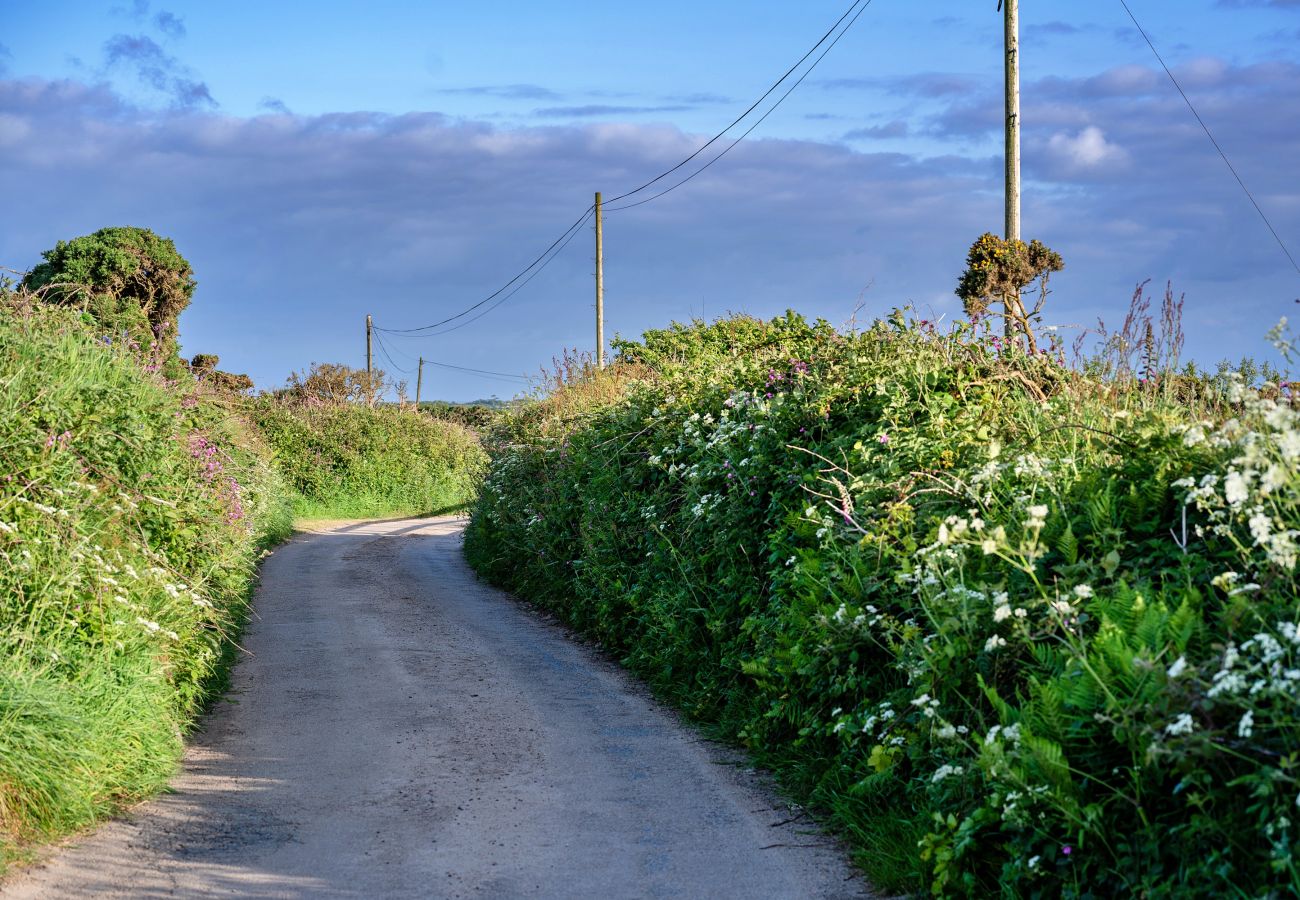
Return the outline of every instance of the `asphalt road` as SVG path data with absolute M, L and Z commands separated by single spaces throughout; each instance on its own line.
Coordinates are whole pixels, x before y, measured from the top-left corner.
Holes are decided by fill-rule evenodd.
M 3 897 L 339 897 L 806 898 L 871 896 L 836 842 L 822 836 L 730 753 L 698 737 L 611 663 L 502 593 L 478 582 L 460 555 L 462 520 L 445 518 L 341 525 L 297 537 L 268 559 L 231 693 L 194 737 L 172 791 L 70 844 L 4 884 Z

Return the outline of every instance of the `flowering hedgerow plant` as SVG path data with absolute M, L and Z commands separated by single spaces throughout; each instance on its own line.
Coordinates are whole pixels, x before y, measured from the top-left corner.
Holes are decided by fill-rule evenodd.
M 528 409 L 496 434 L 493 465 L 467 535 L 467 553 L 481 572 L 549 606 L 598 638 L 671 699 L 745 744 L 855 837 L 869 874 L 882 888 L 980 896 L 1267 895 L 1295 891 L 1299 659 L 1293 550 L 1297 527 L 1293 410 L 1285 396 L 1234 394 L 1193 409 L 1144 388 L 1126 392 L 1073 373 L 1051 356 L 998 347 L 966 326 L 947 332 L 899 315 L 848 335 L 792 316 L 768 322 L 740 318 L 658 332 L 619 346 L 622 361 L 640 367 L 617 394 L 583 406 L 576 389 L 544 429 Z
M 253 567 L 266 543 L 287 527 L 287 496 L 273 471 L 225 409 L 216 408 L 184 385 L 147 370 L 130 348 L 105 344 L 66 311 L 25 307 L 9 296 L 0 298 L 0 574 L 0 865 L 25 842 L 83 826 L 122 802 L 144 796 L 170 776 L 180 753 L 181 730 L 196 716 L 233 649 L 232 639 L 246 608 Z

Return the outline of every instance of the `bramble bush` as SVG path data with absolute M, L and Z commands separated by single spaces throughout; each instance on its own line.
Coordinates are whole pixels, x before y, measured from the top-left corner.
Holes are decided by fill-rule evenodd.
M 1193 406 L 1184 385 L 1104 381 L 960 325 L 947 334 L 897 314 L 858 334 L 788 315 L 766 323 L 743 317 L 646 333 L 640 342 L 620 341 L 615 365 L 562 379 L 547 398 L 505 412 L 490 439 L 492 462 L 466 535 L 466 554 L 482 575 L 549 608 L 594 637 L 685 711 L 747 746 L 796 793 L 822 809 L 860 848 L 860 861 L 879 888 L 960 896 L 1280 896 L 1298 891 L 1295 818 L 1300 800 L 1300 611 L 1296 599 L 1300 425 L 1286 385 L 1198 387 Z
M 180 759 L 182 733 L 219 685 L 232 656 L 232 638 L 245 616 L 255 564 L 263 549 L 286 535 L 291 526 L 286 491 L 255 437 L 188 376 L 174 382 L 146 370 L 130 347 L 106 343 L 73 312 L 5 291 L 0 308 L 0 667 L 0 868 L 34 841 L 66 833 L 161 787 Z

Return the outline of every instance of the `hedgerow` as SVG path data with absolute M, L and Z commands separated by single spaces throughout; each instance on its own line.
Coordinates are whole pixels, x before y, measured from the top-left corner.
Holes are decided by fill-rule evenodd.
M 296 494 L 295 511 L 302 518 L 357 518 L 400 515 L 422 515 L 462 508 L 473 498 L 478 480 L 486 467 L 487 457 L 475 435 L 462 425 L 433 419 L 394 407 L 345 402 L 307 402 L 264 394 L 251 403 L 248 410 L 270 449 L 276 465 Z
M 0 867 L 32 842 L 67 832 L 160 787 L 179 761 L 182 734 L 218 685 L 231 658 L 232 638 L 245 616 L 256 559 L 291 528 L 286 488 L 264 459 L 265 452 L 238 419 L 188 377 L 174 383 L 147 369 L 127 342 L 102 337 L 80 315 L 5 293 L 0 311 Z
M 789 316 L 768 323 L 742 318 L 648 332 L 640 342 L 620 341 L 615 366 L 567 380 L 548 399 L 505 413 L 492 439 L 492 462 L 466 536 L 466 554 L 481 574 L 555 611 L 614 651 L 663 695 L 752 750 L 849 834 L 870 877 L 882 888 L 970 896 L 1266 896 L 1294 893 L 1300 733 L 1300 612 L 1295 587 L 1300 422 L 1285 390 L 1236 387 L 1207 407 L 1176 400 L 1189 392 L 1099 381 L 961 326 L 948 334 L 896 315 L 858 334 Z

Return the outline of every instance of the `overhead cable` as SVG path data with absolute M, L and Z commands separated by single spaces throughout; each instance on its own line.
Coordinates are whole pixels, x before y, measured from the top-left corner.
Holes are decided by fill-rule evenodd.
M 693 179 L 726 155 L 760 125 L 773 111 L 780 106 L 807 77 L 853 25 L 873 0 L 865 0 L 862 6 L 844 28 L 808 68 L 766 112 L 728 146 L 699 168 L 671 186 L 648 197 L 628 203 L 622 206 L 612 207 L 607 210 L 613 212 L 624 210 L 650 202 L 669 193 Z
M 1296 272 L 1300 275 L 1300 265 L 1282 239 L 1278 232 L 1262 209 L 1223 149 L 1165 61 L 1125 0 L 1119 0 L 1131 20 L 1175 87 L 1231 173 L 1269 230 Z

